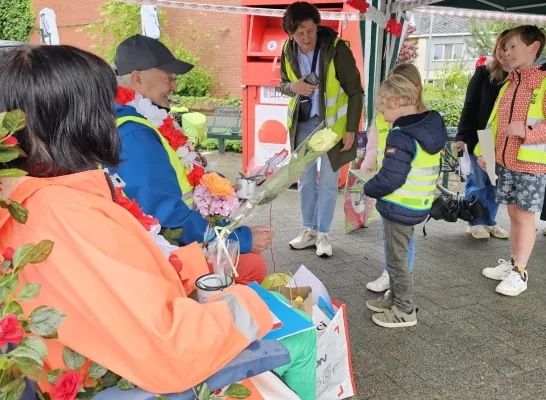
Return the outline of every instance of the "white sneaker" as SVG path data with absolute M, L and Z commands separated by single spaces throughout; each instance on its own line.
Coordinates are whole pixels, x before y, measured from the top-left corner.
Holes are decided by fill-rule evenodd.
M 304 249 L 309 247 L 314 246 L 317 240 L 317 231 L 308 228 L 303 231 L 294 239 L 289 243 L 290 247 L 297 250 Z
M 527 271 L 523 277 L 519 272 L 511 271 L 509 275 L 495 288 L 496 292 L 507 296 L 516 296 L 528 289 L 527 288 L 528 274 Z
M 510 236 L 508 232 L 503 228 L 499 225 L 498 224 L 494 226 L 485 226 L 486 231 L 492 236 L 499 239 L 508 239 Z
M 368 290 L 375 292 L 383 292 L 386 290 L 390 288 L 389 273 L 385 270 L 384 270 L 380 277 L 375 280 L 376 281 L 369 282 L 366 286 Z
M 470 234 L 474 239 L 488 239 L 490 238 L 490 234 L 485 227 L 486 226 L 480 225 L 472 226 L 468 225 L 466 229 L 466 233 Z
M 317 237 L 316 244 L 317 249 L 316 252 L 317 256 L 325 258 L 330 257 L 332 254 L 332 246 L 329 240 L 328 234 L 323 234 L 319 233 Z
M 498 261 L 499 265 L 496 267 L 489 267 L 482 270 L 483 275 L 490 279 L 497 280 L 504 280 L 511 273 L 513 266 L 510 260 L 499 259 Z

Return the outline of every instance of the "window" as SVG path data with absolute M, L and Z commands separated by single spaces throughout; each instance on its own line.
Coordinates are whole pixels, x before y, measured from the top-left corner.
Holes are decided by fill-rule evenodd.
M 434 61 L 445 60 L 460 60 L 463 58 L 464 48 L 464 44 L 460 43 L 453 44 L 438 44 L 434 45 Z

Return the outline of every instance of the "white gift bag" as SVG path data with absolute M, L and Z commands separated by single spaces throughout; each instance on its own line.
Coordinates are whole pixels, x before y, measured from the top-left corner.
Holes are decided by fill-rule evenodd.
M 317 400 L 323 400 L 344 399 L 356 395 L 356 390 L 351 357 L 346 314 L 346 306 L 338 303 L 334 299 L 333 303 L 336 308 L 336 314 L 330 322 L 328 318 L 316 305 L 314 308 L 313 319 L 317 328 L 318 339 L 317 358 Z M 319 314 L 315 315 L 315 311 L 321 312 Z

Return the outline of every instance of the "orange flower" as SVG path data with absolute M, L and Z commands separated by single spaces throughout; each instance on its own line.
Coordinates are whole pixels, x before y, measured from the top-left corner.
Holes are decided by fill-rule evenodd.
M 234 190 L 229 180 L 218 175 L 218 174 L 214 172 L 207 174 L 203 175 L 201 179 L 201 184 L 209 190 L 212 196 L 220 196 L 226 198 L 233 196 Z

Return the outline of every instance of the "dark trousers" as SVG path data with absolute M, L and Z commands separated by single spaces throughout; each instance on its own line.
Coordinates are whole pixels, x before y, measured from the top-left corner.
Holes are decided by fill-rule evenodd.
M 383 217 L 383 223 L 386 242 L 386 254 L 387 268 L 389 272 L 391 295 L 394 299 L 394 303 L 399 310 L 408 313 L 412 312 L 414 307 L 413 298 L 414 287 L 412 274 L 409 269 L 408 264 L 408 259 L 409 245 L 414 233 L 414 226 L 407 226 L 396 223 Z

